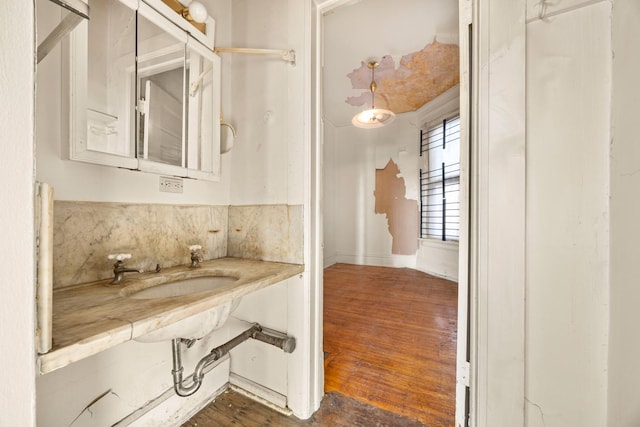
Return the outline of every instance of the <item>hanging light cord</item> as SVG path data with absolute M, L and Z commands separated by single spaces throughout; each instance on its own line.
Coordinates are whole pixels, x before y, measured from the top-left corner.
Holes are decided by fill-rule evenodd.
M 375 70 L 380 64 L 375 60 L 371 60 L 367 63 L 367 67 L 371 70 L 371 81 L 369 87 L 371 95 L 371 107 L 369 110 L 363 111 L 355 115 L 352 119 L 352 124 L 357 127 L 366 128 L 374 128 L 386 125 L 394 120 L 395 115 L 392 111 L 384 109 L 376 109 L 375 104 L 375 92 L 377 89 L 377 84 L 375 80 Z
M 374 103 L 375 90 L 377 89 L 377 85 L 375 81 L 375 69 L 378 65 L 378 63 L 374 61 L 368 62 L 368 66 L 371 70 L 371 78 L 370 89 L 372 101 L 371 108 L 372 110 L 375 109 L 375 101 Z

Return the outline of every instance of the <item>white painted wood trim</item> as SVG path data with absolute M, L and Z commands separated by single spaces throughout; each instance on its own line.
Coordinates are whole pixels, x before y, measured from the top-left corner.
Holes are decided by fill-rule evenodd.
M 470 399 L 471 427 L 524 426 L 525 355 L 524 351 L 525 241 L 525 42 L 526 0 L 475 0 L 473 4 L 473 53 L 475 60 L 472 75 L 473 99 L 472 153 L 471 228 L 470 241 L 471 391 Z
M 248 396 L 253 398 L 255 400 L 268 402 L 272 405 L 278 407 L 280 412 L 284 411 L 287 406 L 287 397 L 279 393 L 251 380 L 231 372 L 229 373 L 229 384 L 243 390 L 249 394 Z M 253 396 L 260 398 L 256 400 Z
M 338 8 L 354 3 L 354 0 L 326 0 L 316 7 L 314 22 L 316 26 L 314 33 L 316 38 L 314 45 L 316 62 L 314 66 L 316 77 L 314 82 L 315 98 L 313 102 L 315 110 L 313 118 L 316 127 L 314 137 L 313 144 L 318 156 L 322 156 L 322 145 L 323 141 L 322 128 L 322 115 L 321 78 L 323 65 L 322 52 L 322 42 L 323 36 L 322 29 L 323 15 Z M 469 272 L 469 240 L 471 236 L 467 227 L 463 226 L 462 223 L 467 223 L 471 220 L 463 206 L 461 218 L 461 233 L 459 245 L 459 280 L 466 283 L 459 290 L 459 294 L 467 292 Z M 435 109 L 441 114 L 446 111 L 451 111 L 451 98 L 454 93 L 459 97 L 468 98 L 465 91 L 469 91 L 467 82 L 466 86 L 462 85 L 445 94 L 436 105 L 430 105 L 428 109 Z M 470 22 L 474 0 L 459 0 L 460 22 Z M 466 386 L 456 388 L 456 415 L 465 413 L 466 403 Z M 459 324 L 466 325 L 468 306 L 468 300 L 459 301 L 458 310 L 462 317 L 458 319 Z M 322 265 L 322 239 L 318 238 L 312 248 L 318 256 L 317 265 Z M 469 164 L 467 164 L 467 170 L 461 169 L 461 188 L 469 188 Z M 426 116 L 417 112 L 412 114 L 411 123 L 419 127 Z M 336 254 L 326 260 L 326 266 L 344 260 L 344 255 Z M 465 101 L 461 99 L 460 103 L 454 103 L 453 110 L 460 109 L 462 120 L 464 116 L 462 110 L 466 108 Z M 319 163 L 319 169 L 312 175 L 321 182 L 322 178 L 322 165 Z M 462 345 L 463 349 L 457 351 L 466 353 L 466 339 L 458 339 L 458 346 Z M 465 168 L 464 161 L 470 162 L 468 157 L 461 160 L 461 168 Z M 469 78 L 468 67 L 460 71 Z M 463 124 L 461 138 L 468 139 L 464 136 L 466 131 Z M 319 203 L 321 199 L 320 195 L 316 195 L 313 200 Z M 468 381 L 468 374 L 465 374 L 464 383 Z M 475 327 L 476 323 L 472 321 L 471 328 Z M 467 368 L 466 357 L 464 357 L 465 361 L 464 367 Z M 321 218 L 321 210 L 316 214 Z M 320 226 L 319 230 L 320 234 L 322 230 Z M 465 326 L 463 332 L 467 331 Z M 321 295 L 317 297 L 321 300 Z
M 467 263 L 467 256 L 460 256 L 459 241 L 444 241 L 433 239 L 419 239 L 419 246 L 415 268 L 430 275 L 443 278 L 458 283 L 459 279 L 460 262 Z M 458 306 L 463 303 L 464 308 L 457 307 L 463 312 L 466 319 L 467 306 L 466 299 L 467 292 L 463 292 L 458 295 Z M 466 325 L 466 321 L 458 327 L 458 335 L 459 337 L 461 327 Z M 463 334 L 462 337 L 466 337 L 466 332 L 462 330 Z M 464 354 L 466 359 L 466 351 L 459 354 Z M 461 301 L 464 297 L 465 301 Z M 464 339 L 465 344 L 467 339 Z
M 304 52 L 305 76 L 309 77 L 305 84 L 305 92 L 310 95 L 310 102 L 305 102 L 305 108 L 309 107 L 308 115 L 311 125 L 308 129 L 308 140 L 305 146 L 313 150 L 310 154 L 308 173 L 311 178 L 310 183 L 311 194 L 310 213 L 310 226 L 312 231 L 308 240 L 310 244 L 309 253 L 312 258 L 310 262 L 311 270 L 309 274 L 312 286 L 311 296 L 313 320 L 311 340 L 312 346 L 312 377 L 310 383 L 310 413 L 315 412 L 319 407 L 324 394 L 324 360 L 323 337 L 323 236 L 324 232 L 323 215 L 322 185 L 323 181 L 323 158 L 322 135 L 323 129 L 321 115 L 321 87 L 318 82 L 322 75 L 319 71 L 322 50 L 317 48 L 317 43 L 322 40 L 318 36 L 318 29 L 321 15 L 313 0 L 306 1 L 305 20 L 310 24 L 306 26 L 305 39 L 305 45 L 310 47 Z
M 460 118 L 460 235 L 457 243 L 458 259 L 458 288 L 456 366 L 456 397 L 455 426 L 460 427 L 466 427 L 466 421 L 468 416 L 467 409 L 469 404 L 467 391 L 470 386 L 470 366 L 468 354 L 469 318 L 469 283 L 470 209 L 470 184 L 472 177 L 469 141 L 470 131 L 469 127 L 471 110 L 470 99 L 470 72 L 469 53 L 471 48 L 468 29 L 472 21 L 472 0 L 459 0 L 459 24 L 460 84 L 458 90 L 458 105 Z
M 182 44 L 186 44 L 188 40 L 187 30 L 180 25 L 172 25 L 169 23 L 173 21 L 171 19 L 178 15 L 173 12 L 174 11 L 167 10 L 162 2 L 154 2 L 157 9 L 165 9 L 164 15 L 156 11 L 156 9 L 143 2 L 140 2 L 138 8 L 138 12 L 150 22 L 154 24 L 168 34 L 172 36 Z
M 439 122 L 441 123 L 443 118 L 449 118 L 460 111 L 461 103 L 461 85 L 460 84 L 451 88 L 416 111 L 410 121 L 411 124 L 419 128 L 424 128 L 428 129 Z M 463 66 L 464 62 L 461 60 L 460 65 Z M 463 56 L 463 51 L 461 47 L 460 51 Z M 460 0 L 466 2 L 467 0 Z
M 289 378 L 287 394 L 288 405 L 297 417 L 306 419 L 319 409 L 321 400 L 324 394 L 324 372 L 322 315 L 323 281 L 322 238 L 322 203 L 321 198 L 322 170 L 320 166 L 322 159 L 322 146 L 317 134 L 320 122 L 318 116 L 320 98 L 318 96 L 319 84 L 314 79 L 317 74 L 317 56 L 320 51 L 316 42 L 320 39 L 318 32 L 320 16 L 312 0 L 289 0 L 289 8 L 290 20 L 299 19 L 301 8 L 304 16 L 303 49 L 296 48 L 296 67 L 304 67 L 302 83 L 304 98 L 301 104 L 290 93 L 289 104 L 294 106 L 301 105 L 306 124 L 303 129 L 304 147 L 304 255 L 305 273 L 298 279 L 303 281 L 303 285 L 288 286 L 288 333 L 297 338 L 297 348 L 291 356 L 288 371 Z M 289 68 L 291 80 L 295 78 L 295 67 Z M 296 111 L 289 110 L 290 117 L 298 117 Z M 289 37 L 299 37 L 298 28 Z
M 416 257 L 412 255 L 395 255 L 389 256 L 385 255 L 381 256 L 367 255 L 358 255 L 336 252 L 333 258 L 334 263 L 338 263 L 353 264 L 375 266 L 397 268 L 416 268 Z

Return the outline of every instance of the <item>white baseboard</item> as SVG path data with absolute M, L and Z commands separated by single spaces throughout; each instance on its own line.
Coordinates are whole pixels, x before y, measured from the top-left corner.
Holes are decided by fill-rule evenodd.
M 426 269 L 418 267 L 416 270 L 423 272 L 432 276 L 448 280 L 452 282 L 458 283 L 458 277 L 456 273 L 456 275 L 452 275 L 442 274 L 440 272 L 432 271 L 428 270 L 430 269 Z
M 443 266 L 436 264 L 423 265 L 415 256 L 403 256 L 399 255 L 387 257 L 381 256 L 364 256 L 341 254 L 325 258 L 324 261 L 324 268 L 339 263 L 398 268 L 409 268 L 424 272 L 433 276 L 449 280 L 458 283 L 457 266 L 457 246 L 445 249 L 452 254 L 448 257 L 453 259 Z
M 416 268 L 416 257 L 413 255 L 403 255 L 381 256 L 370 256 L 346 254 L 338 254 L 334 257 L 336 263 L 343 263 L 359 265 L 379 266 L 384 267 L 407 268 Z
M 336 258 L 335 256 L 331 256 L 329 257 L 325 257 L 323 261 L 323 268 L 326 268 L 336 263 Z
M 443 278 L 451 281 L 458 282 L 459 245 L 457 241 L 449 241 L 445 242 L 432 239 L 420 239 L 419 249 L 417 255 L 417 269 L 431 275 Z
M 231 372 L 230 374 L 229 381 L 231 385 L 231 388 L 249 397 L 286 415 L 291 415 L 292 411 L 287 406 L 287 397 L 277 392 L 248 379 Z

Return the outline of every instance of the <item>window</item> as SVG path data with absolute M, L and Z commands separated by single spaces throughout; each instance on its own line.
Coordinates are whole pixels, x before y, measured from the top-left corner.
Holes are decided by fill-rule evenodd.
M 460 216 L 460 116 L 456 115 L 443 121 L 436 125 L 420 131 L 420 154 L 421 158 L 420 179 L 421 205 L 420 226 L 420 238 L 432 238 L 446 241 L 450 240 L 459 241 Z

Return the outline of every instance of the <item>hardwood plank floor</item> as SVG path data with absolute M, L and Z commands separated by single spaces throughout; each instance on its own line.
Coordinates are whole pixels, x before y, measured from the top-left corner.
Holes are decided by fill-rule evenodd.
M 219 396 L 210 404 L 184 424 L 183 427 L 229 427 L 233 426 L 252 427 L 272 426 L 277 427 L 417 427 L 423 426 L 419 421 L 410 419 L 361 402 L 355 399 L 344 396 L 337 393 L 327 393 L 324 397 L 320 408 L 309 420 L 301 420 L 293 416 L 286 416 L 241 394 L 232 391 L 228 391 Z
M 455 394 L 457 284 L 415 270 L 336 264 L 324 271 L 324 350 L 327 355 L 325 362 L 325 391 L 337 392 L 383 409 L 417 420 L 430 427 L 448 427 L 454 424 Z

